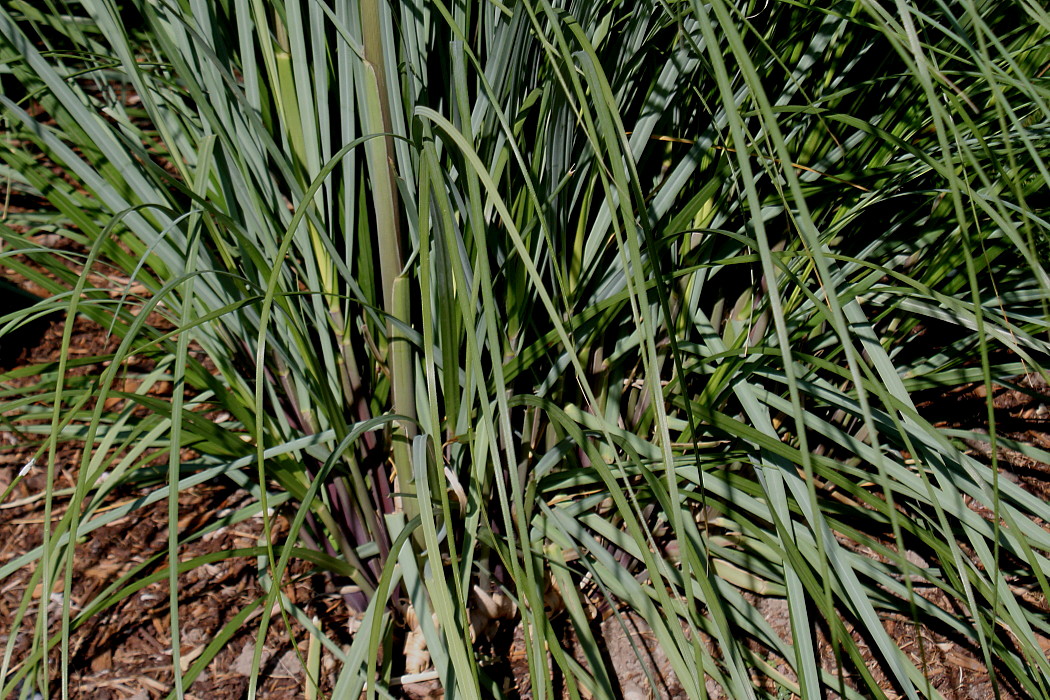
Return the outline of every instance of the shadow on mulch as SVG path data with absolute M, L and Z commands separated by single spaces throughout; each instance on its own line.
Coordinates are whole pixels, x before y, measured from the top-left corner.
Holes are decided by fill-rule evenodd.
M 7 371 L 25 363 L 28 351 L 38 345 L 51 324 L 50 319 L 39 318 L 21 326 L 0 338 L 0 372 Z M 34 295 L 5 280 L 0 277 L 0 297 L 3 301 L 0 307 L 5 309 L 4 314 L 21 312 L 37 303 L 40 299 Z

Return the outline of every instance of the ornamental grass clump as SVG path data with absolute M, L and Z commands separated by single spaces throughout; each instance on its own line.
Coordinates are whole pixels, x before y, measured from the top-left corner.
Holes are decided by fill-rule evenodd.
M 405 676 L 430 671 L 450 697 L 501 695 L 500 669 L 478 656 L 478 641 L 519 621 L 533 695 L 592 696 L 624 694 L 599 617 L 642 620 L 667 658 L 665 673 L 689 696 L 938 696 L 925 660 L 887 632 L 887 618 L 947 636 L 973 651 L 997 692 L 1050 697 L 1047 504 L 1000 472 L 990 391 L 987 433 L 961 434 L 930 423 L 916 407 L 915 392 L 1041 374 L 1046 361 L 1050 20 L 1034 3 L 814 3 L 414 2 L 295 0 L 9 2 L 0 4 L 4 174 L 10 189 L 47 203 L 31 214 L 9 213 L 3 232 L 3 264 L 50 295 L 32 307 L 0 317 L 0 335 L 37 318 L 90 318 L 119 342 L 103 369 L 84 377 L 73 357 L 0 375 L 4 426 L 35 446 L 51 484 L 61 443 L 83 445 L 75 490 L 46 492 L 42 546 L 0 565 L 0 581 L 27 566 L 34 572 L 6 639 L 0 694 L 67 692 L 76 628 L 150 582 L 168 582 L 174 696 L 182 696 L 243 623 L 257 628 L 249 696 L 255 696 L 267 626 L 295 622 L 340 662 L 333 697 L 396 693 Z M 37 615 L 31 589 L 69 591 L 77 544 L 99 527 L 164 498 L 176 524 L 179 492 L 209 481 L 231 482 L 251 495 L 253 505 L 188 532 L 170 526 L 166 560 L 139 564 L 75 610 L 69 598 Z M 179 555 L 186 542 L 259 513 L 265 526 L 259 546 L 224 554 L 253 561 L 266 594 L 231 620 L 198 657 L 180 664 L 179 575 L 206 562 Z M 344 648 L 283 592 L 292 559 L 304 559 L 337 582 L 354 620 L 353 642 Z M 123 484 L 154 484 L 146 498 L 108 510 L 107 497 Z M 788 634 L 756 612 L 756 598 L 785 600 Z M 962 437 L 990 442 L 990 464 L 969 453 Z M 273 509 L 288 513 L 288 534 L 273 535 Z M 15 658 L 17 635 L 33 635 L 32 654 Z M 317 658 L 310 656 L 305 691 L 317 694 Z M 126 388 L 129 357 L 150 362 Z M 40 243 L 42 233 L 68 240 L 59 252 Z M 1033 460 L 1048 462 L 1045 452 L 1017 444 Z

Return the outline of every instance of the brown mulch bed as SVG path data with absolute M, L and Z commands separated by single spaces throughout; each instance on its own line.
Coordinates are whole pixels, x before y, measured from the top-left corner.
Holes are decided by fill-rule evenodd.
M 71 634 L 69 692 L 71 697 L 113 699 L 166 697 L 173 685 L 167 579 L 140 590 L 93 618 Z M 143 574 L 165 571 L 168 531 L 167 502 L 162 500 L 87 534 L 76 548 L 70 598 L 73 614 L 135 565 L 157 557 Z M 180 577 L 180 649 L 184 664 L 190 663 L 236 614 L 263 596 L 254 557 L 218 561 L 188 571 Z M 45 467 L 41 464 L 29 472 L 0 507 L 0 566 L 41 544 L 44 507 Z M 277 698 L 298 697 L 304 693 L 304 672 L 292 643 L 293 635 L 300 654 L 306 658 L 308 634 L 293 622 L 291 636 L 278 615 L 274 615 L 264 648 L 259 697 Z M 260 609 L 239 630 L 191 687 L 187 697 L 223 699 L 245 698 Z M 231 484 L 207 483 L 188 489 L 179 495 L 180 532 L 193 532 L 208 517 L 248 505 L 251 496 Z M 283 591 L 324 624 L 347 626 L 342 600 L 325 593 L 326 583 L 302 562 L 293 563 Z M 256 546 L 264 531 L 261 516 L 223 528 L 180 548 L 181 560 L 217 552 Z M 31 594 L 28 614 L 20 626 L 14 648 L 14 661 L 24 659 L 31 644 L 36 614 L 46 598 L 55 635 L 63 597 L 59 590 L 45 597 L 39 586 Z M 0 642 L 4 643 L 28 586 L 33 567 L 22 568 L 4 580 L 0 589 Z M 4 489 L 38 448 L 20 444 L 26 437 L 0 430 L 0 490 Z M 114 348 L 103 330 L 83 319 L 76 319 L 70 355 L 97 355 Z M 54 323 L 16 359 L 18 364 L 53 361 L 59 352 L 62 324 Z M 65 446 L 55 455 L 55 489 L 73 487 L 81 450 Z M 112 493 L 110 507 L 119 506 L 149 492 L 128 488 Z M 326 650 L 323 660 L 322 692 L 330 691 L 334 661 Z M 56 522 L 69 506 L 68 499 L 56 498 L 52 517 Z M 52 688 L 56 690 L 60 663 L 57 651 L 51 655 Z M 287 529 L 287 520 L 280 513 L 272 520 L 277 538 Z

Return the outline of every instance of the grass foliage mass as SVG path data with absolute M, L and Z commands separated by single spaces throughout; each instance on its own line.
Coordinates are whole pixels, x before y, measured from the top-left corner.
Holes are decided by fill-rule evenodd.
M 575 696 L 613 698 L 622 693 L 593 622 L 594 609 L 645 620 L 688 697 L 939 697 L 924 669 L 883 626 L 892 614 L 971 645 L 1004 692 L 1050 698 L 1047 609 L 1050 542 L 1047 504 L 966 450 L 964 436 L 997 443 L 995 429 L 971 436 L 932 425 L 916 408 L 915 392 L 1041 373 L 1048 355 L 1050 86 L 1050 16 L 1038 1 L 834 2 L 492 0 L 4 0 L 0 5 L 1 171 L 10 192 L 40 200 L 40 210 L 6 215 L 1 262 L 50 294 L 31 308 L 0 316 L 0 334 L 10 336 L 35 318 L 90 318 L 120 343 L 106 358 L 70 357 L 0 375 L 0 414 L 52 480 L 63 443 L 83 445 L 75 490 L 46 492 L 42 546 L 0 566 L 0 581 L 27 566 L 34 572 L 3 651 L 0 695 L 67 693 L 71 640 L 82 622 L 154 580 L 169 581 L 174 689 L 181 697 L 243 621 L 245 611 L 180 673 L 177 575 L 204 562 L 180 557 L 181 544 L 261 512 L 266 532 L 258 547 L 228 554 L 255 562 L 264 590 L 257 634 L 294 618 L 340 662 L 334 697 L 389 696 L 406 670 L 399 646 L 405 622 L 424 638 L 431 668 L 449 697 L 476 698 L 503 692 L 477 651 L 478 614 L 501 601 L 519 614 L 534 697 Z M 171 526 L 167 554 L 133 569 L 77 610 L 65 598 L 48 619 L 34 614 L 33 588 L 69 590 L 77 542 L 140 504 L 103 508 L 122 484 L 148 485 L 178 521 L 178 492 L 215 479 L 250 491 L 255 505 L 187 532 Z M 339 582 L 360 627 L 350 646 L 339 646 L 281 591 L 292 559 L 306 559 Z M 754 607 L 755 595 L 786 600 L 792 634 L 780 636 Z M 33 634 L 33 654 L 14 658 L 16 634 Z M 125 382 L 133 355 L 154 368 Z M 276 511 L 291 521 L 287 536 L 271 536 Z M 41 233 L 69 239 L 60 252 L 41 244 Z M 100 374 L 73 370 L 107 360 Z

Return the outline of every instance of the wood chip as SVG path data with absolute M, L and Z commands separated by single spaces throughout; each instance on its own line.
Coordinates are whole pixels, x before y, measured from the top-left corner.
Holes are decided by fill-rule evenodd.
M 986 672 L 984 665 L 967 656 L 957 652 L 953 651 L 947 654 L 946 661 L 952 665 L 972 671 Z

